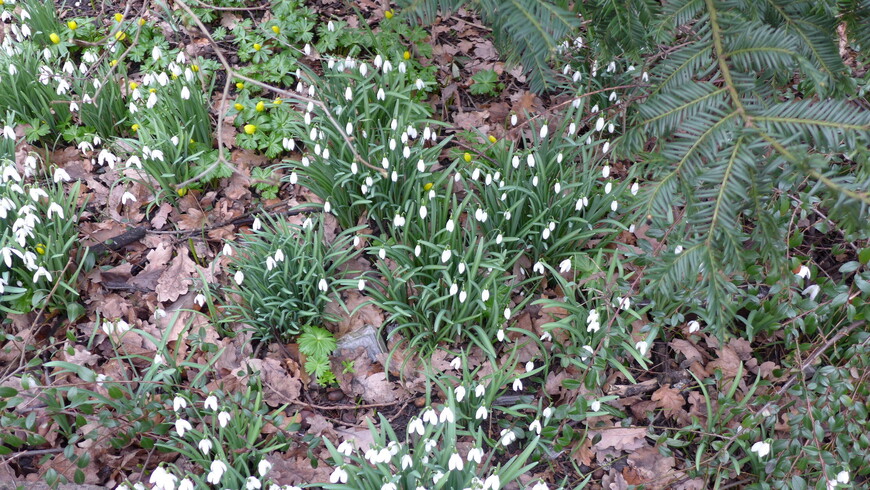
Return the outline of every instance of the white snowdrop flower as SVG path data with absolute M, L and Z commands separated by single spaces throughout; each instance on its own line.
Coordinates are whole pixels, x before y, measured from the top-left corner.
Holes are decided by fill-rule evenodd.
M 150 94 L 146 104 L 147 109 L 152 109 L 156 104 L 158 99 L 157 98 L 156 93 L 152 92 Z
M 423 172 L 425 171 L 425 163 L 423 159 L 419 159 L 417 163 L 417 171 L 422 173 Z
M 381 55 L 379 54 L 378 54 L 373 61 L 373 64 L 378 68 L 380 68 L 381 67 L 383 63 L 383 59 Z
M 478 420 L 483 420 L 487 419 L 488 415 L 488 411 L 485 406 L 480 406 L 477 410 L 475 414 L 475 419 Z
M 379 88 L 377 93 L 376 96 L 377 100 L 385 101 L 385 93 L 383 89 L 384 88 Z
M 688 329 L 690 334 L 696 332 L 700 330 L 700 324 L 698 321 L 694 320 L 688 323 Z
M 482 490 L 500 490 L 500 479 L 498 475 L 493 474 L 485 479 L 483 485 Z
M 539 435 L 541 434 L 542 426 L 539 420 L 535 419 L 530 425 L 529 427 L 529 431 L 532 431 Z
M 610 143 L 609 141 L 605 141 L 602 146 L 602 152 L 606 154 L 607 153 L 609 152 L 610 147 Z
M 169 78 L 168 74 L 165 72 L 161 72 L 158 76 L 157 74 L 156 80 L 160 86 L 164 87 L 168 84 L 170 79 Z
M 802 291 L 802 294 L 809 297 L 813 302 L 820 291 L 820 286 L 816 284 L 813 284 Z
M 188 100 L 190 97 L 190 91 L 188 87 L 184 86 L 181 91 L 180 95 L 183 100 Z
M 456 357 L 450 361 L 449 365 L 454 369 L 458 370 L 460 369 L 462 365 L 462 361 L 460 357 Z
M 403 157 L 407 159 L 408 158 L 410 157 L 411 151 L 409 147 L 408 146 L 404 146 L 403 151 Z
M 182 409 L 187 407 L 187 400 L 180 396 L 176 396 L 173 400 L 173 410 L 177 412 L 178 411 Z
M 259 479 L 254 476 L 251 476 L 246 479 L 245 484 L 245 490 L 257 490 L 261 489 L 262 484 Z
M 454 284 L 451 285 L 449 289 L 449 295 L 452 296 L 456 295 L 458 291 L 458 285 L 454 283 Z
M 348 135 L 352 135 L 353 131 L 353 126 L 351 122 L 346 123 L 345 132 Z
M 496 337 L 499 342 L 503 342 L 505 338 L 505 334 L 504 330 L 500 328 L 497 332 Z
M 610 174 L 611 170 L 611 169 L 609 165 L 605 165 L 602 169 L 602 177 L 604 178 L 608 178 Z
M 518 121 L 518 118 L 516 114 L 512 114 L 510 120 L 511 126 L 516 126 Z
M 511 315 L 511 311 L 510 308 L 505 308 L 504 312 L 503 313 L 505 319 L 510 319 Z
M 611 182 L 607 182 L 605 185 L 604 190 L 605 194 L 609 194 L 612 190 L 612 184 Z
M 418 90 L 422 90 L 425 88 L 425 84 L 422 80 L 418 78 L 415 82 L 415 86 Z M 427 137 L 424 137 L 424 139 L 427 139 Z
M 547 228 L 545 228 L 542 232 L 542 239 L 545 240 L 549 239 L 549 238 L 551 234 L 551 230 Z
M 543 263 L 541 261 L 537 261 L 533 266 L 532 268 L 533 272 L 538 274 L 542 274 L 545 272 L 545 268 Z
M 449 249 L 445 249 L 441 254 L 441 263 L 445 263 L 450 260 L 450 259 L 452 255 L 452 251 Z
M 641 78 L 642 80 L 642 82 L 647 83 L 649 80 L 649 76 L 647 72 L 645 71 L 644 71 Z
M 390 178 L 392 182 L 397 182 L 398 178 L 398 175 L 397 171 L 393 171 L 391 174 Z
M 518 378 L 513 381 L 512 388 L 515 391 L 521 391 L 523 388 L 523 384 L 521 379 Z
M 128 191 L 122 195 L 122 197 L 121 201 L 122 205 L 126 205 L 128 201 L 133 202 L 133 203 L 137 202 L 137 198 L 131 193 Z
M 151 151 L 150 156 L 151 159 L 157 161 L 164 161 L 164 154 L 162 150 L 158 150 L 154 149 L 156 150 Z
M 57 183 L 61 181 L 65 182 L 69 182 L 71 179 L 70 175 L 62 168 L 58 168 L 54 169 L 53 178 L 53 182 Z
M 566 273 L 570 271 L 571 269 L 571 261 L 570 259 L 566 259 L 559 263 L 559 269 L 560 273 Z
M 175 429 L 179 437 L 183 437 L 185 432 L 193 429 L 191 424 L 187 421 L 183 419 L 178 419 L 175 423 Z
M 223 246 L 222 253 L 226 256 L 232 256 L 233 254 L 233 250 L 229 243 L 225 243 L 224 248 Z
M 453 453 L 450 457 L 448 463 L 448 470 L 451 471 L 455 470 L 460 472 L 464 466 L 464 462 L 461 456 L 457 453 Z
M 798 272 L 797 271 L 796 276 L 802 279 L 806 279 L 810 278 L 811 274 L 811 272 L 809 268 L 805 265 L 801 265 Z
M 615 212 L 618 208 L 618 203 L 615 199 L 614 201 L 612 201 L 610 206 L 611 210 Z
M 285 136 L 282 141 L 282 145 L 285 150 L 289 151 L 293 151 L 295 148 L 295 140 L 291 138 L 286 138 Z
M 406 221 L 405 217 L 398 214 L 394 216 L 393 223 L 394 227 L 401 227 L 405 225 Z
M 197 294 L 194 299 L 194 303 L 201 307 L 205 306 L 206 298 L 203 294 Z
M 310 111 L 305 113 L 304 118 L 305 125 L 307 126 L 311 124 L 312 120 L 311 112 Z
M 482 209 L 478 208 L 475 212 L 475 219 L 476 219 L 480 222 L 486 222 L 488 218 L 488 213 L 487 213 Z
M 173 144 L 174 146 L 178 146 L 180 140 L 178 136 L 173 136 L 170 140 Z
M 240 270 L 234 274 L 234 281 L 235 281 L 237 285 L 241 285 L 244 279 L 244 275 L 242 271 Z
M 609 123 L 607 128 L 609 133 L 613 133 L 615 131 L 615 127 L 613 123 Z
M 517 437 L 513 430 L 509 429 L 503 429 L 501 432 L 500 441 L 504 446 L 508 446 L 515 441 Z
M 11 77 L 16 75 L 18 71 L 16 66 L 15 65 L 10 63 L 8 67 L 8 71 Z
M 527 373 L 528 373 L 534 370 L 534 362 L 530 360 L 525 365 L 525 369 Z
M 850 481 L 850 475 L 848 471 L 843 470 L 838 473 L 836 477 L 836 482 L 843 485 L 847 485 Z
M 439 416 L 438 422 L 443 423 L 447 422 L 452 423 L 454 422 L 454 415 L 452 410 L 449 406 L 445 406 Z
M 403 61 L 399 63 L 398 67 L 398 71 L 403 74 L 405 74 L 407 70 L 407 66 L 405 62 Z
M 498 234 L 495 241 L 496 241 L 496 244 L 499 245 L 503 242 L 503 236 L 502 234 Z M 510 219 L 510 213 L 508 212 L 506 213 L 505 214 L 505 219 Z
M 38 282 L 41 277 L 45 277 L 50 283 L 52 281 L 52 277 L 51 275 L 44 267 L 40 266 L 36 271 L 33 278 L 33 283 Z
M 328 284 L 325 278 L 321 278 L 318 283 L 318 289 L 323 292 L 326 292 L 328 289 Z
M 51 202 L 51 203 L 47 211 L 47 216 L 50 220 L 53 214 L 57 214 L 61 219 L 64 219 L 64 215 L 63 208 L 59 204 L 55 202 Z
M 618 309 L 624 310 L 629 308 L 631 304 L 631 301 L 629 297 L 617 297 L 615 298 L 616 302 L 616 305 Z
M 315 155 L 320 156 L 321 156 L 322 152 L 322 148 L 319 142 L 316 145 L 315 143 L 314 151 Z
M 273 257 L 269 256 L 270 257 L 267 257 L 266 263 L 267 271 L 270 271 L 277 266 L 275 259 Z
M 422 251 L 422 249 L 420 245 L 418 243 L 415 247 L 414 252 L 415 257 L 419 257 Z
M 459 301 L 461 304 L 464 303 L 467 298 L 467 294 L 464 290 L 460 292 L 459 297 Z
M 636 196 L 639 190 L 639 186 L 638 182 L 635 182 L 631 185 L 630 190 L 631 194 Z
M 217 410 L 218 406 L 217 397 L 213 395 L 210 395 L 205 399 L 204 404 L 204 408 L 212 410 Z
M 506 220 L 510 220 L 512 215 L 510 211 L 506 211 L 504 215 L 504 216 Z
M 228 412 L 224 411 L 221 411 L 218 415 L 218 419 L 219 425 L 223 428 L 225 428 L 230 421 L 231 420 L 231 416 Z
M 405 470 L 413 465 L 413 459 L 409 454 L 405 454 L 401 459 L 401 466 L 402 470 Z
M 213 444 L 211 440 L 207 439 L 203 439 L 199 441 L 198 446 L 201 452 L 206 455 L 210 452 L 213 446 Z
M 323 208 L 325 213 L 330 213 L 332 208 L 330 201 L 326 200 L 328 201 L 324 202 L 324 208 Z
M 255 217 L 252 224 L 252 229 L 256 231 L 261 229 L 262 225 L 261 221 L 259 217 Z
M 484 289 L 481 293 L 481 300 L 484 302 L 488 301 L 488 300 L 490 297 L 490 293 L 488 289 Z
M 628 229 L 629 233 L 634 233 L 635 231 L 635 224 L 631 224 Z
M 677 245 L 674 250 L 675 255 L 677 255 L 681 254 L 684 249 L 681 245 Z
M 458 266 L 458 270 L 459 274 L 461 274 L 465 272 L 466 268 L 466 266 L 465 262 L 460 262 L 460 263 Z
M 756 453 L 759 458 L 763 458 L 768 455 L 771 451 L 771 445 L 764 441 L 758 441 L 751 446 L 751 451 Z
M 648 351 L 649 347 L 649 346 L 648 342 L 644 341 L 638 341 L 635 346 L 638 351 L 641 355 L 641 356 L 645 356 Z
M 617 95 L 615 91 L 612 91 L 607 99 L 611 102 L 617 100 Z
M 425 430 L 424 424 L 425 420 L 414 417 L 410 422 L 408 426 L 408 434 L 415 433 L 421 436 L 424 434 Z M 437 417 L 436 422 L 437 424 Z
M 539 182 L 539 178 L 537 175 L 533 177 L 532 181 L 532 185 L 536 188 Z
M 581 72 L 577 71 L 575 71 L 572 76 L 572 80 L 575 82 L 579 82 L 582 78 L 582 76 Z
M 539 137 L 542 139 L 543 139 L 547 136 L 548 132 L 548 128 L 547 124 L 543 124 L 541 128 L 539 133 Z
M 380 248 L 378 252 L 378 257 L 382 260 L 384 260 L 386 257 L 386 252 L 385 248 Z
M 150 476 L 149 481 L 153 486 L 153 490 L 175 490 L 177 477 L 169 472 L 166 471 L 164 467 L 158 466 L 152 473 Z
M 348 480 L 348 474 L 342 467 L 337 467 L 331 474 L 329 479 L 331 483 L 340 483 L 345 484 Z
M 595 127 L 595 131 L 600 131 L 604 128 L 605 122 L 604 118 L 603 117 L 599 117 L 596 122 Z
M 599 112 L 600 109 L 598 104 L 597 104 L 593 106 L 590 111 L 591 113 L 595 113 Z

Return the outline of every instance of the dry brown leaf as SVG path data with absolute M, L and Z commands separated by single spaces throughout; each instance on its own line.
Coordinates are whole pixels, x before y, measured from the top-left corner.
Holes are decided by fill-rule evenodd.
M 290 377 L 285 369 L 278 360 L 268 359 L 248 359 L 243 362 L 254 371 L 260 371 L 259 377 L 263 383 L 264 390 L 264 400 L 270 406 L 275 407 L 298 399 L 301 392 L 302 384 L 299 379 Z
M 674 350 L 683 355 L 686 359 L 680 363 L 680 367 L 686 367 L 695 362 L 700 362 L 704 359 L 701 353 L 697 348 L 697 347 L 690 342 L 682 339 L 675 339 L 668 343 Z
M 69 354 L 67 349 L 62 349 L 62 356 L 64 361 L 81 366 L 90 366 L 95 364 L 100 358 L 100 356 L 96 355 L 85 349 L 85 347 L 80 345 L 75 345 L 72 356 Z
M 600 434 L 602 438 L 593 446 L 595 450 L 614 449 L 620 451 L 632 451 L 640 448 L 646 445 L 645 438 L 647 433 L 647 429 L 643 427 L 614 427 L 603 430 L 594 430 L 590 431 L 593 435 Z
M 707 364 L 707 370 L 712 373 L 718 368 L 726 378 L 733 378 L 737 376 L 741 362 L 735 350 L 729 346 L 724 346 L 723 348 L 716 351 L 719 358 Z
M 196 230 L 200 230 L 208 224 L 208 219 L 207 215 L 197 208 L 190 208 L 186 213 L 182 214 L 181 219 L 178 220 L 179 229 L 187 231 Z
M 666 416 L 674 418 L 683 411 L 683 405 L 685 404 L 685 400 L 678 390 L 666 384 L 653 393 L 651 399 L 657 402 L 658 406 L 663 409 Z
M 639 449 L 628 456 L 627 460 L 628 466 L 623 469 L 623 475 L 627 483 L 631 485 L 644 485 L 644 488 L 652 490 L 662 490 L 669 487 L 669 483 L 681 475 L 674 472 L 675 458 L 662 456 L 656 447 L 645 447 Z
M 193 284 L 192 276 L 194 276 L 196 271 L 196 265 L 190 257 L 187 248 L 180 248 L 178 253 L 164 273 L 159 278 L 155 289 L 158 301 L 162 302 L 175 301 L 182 295 L 188 292 L 189 286 Z

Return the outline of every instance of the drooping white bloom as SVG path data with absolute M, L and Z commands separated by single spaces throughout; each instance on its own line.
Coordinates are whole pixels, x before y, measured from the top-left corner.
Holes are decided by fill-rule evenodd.
M 445 263 L 450 260 L 452 253 L 453 252 L 449 249 L 445 249 L 441 254 L 441 263 Z
M 235 281 L 237 285 L 241 285 L 244 279 L 244 273 L 240 270 L 234 274 L 234 281 Z
M 590 408 L 593 412 L 597 412 L 600 411 L 601 405 L 600 401 L 596 400 L 591 403 Z
M 330 482 L 333 483 L 343 483 L 341 484 L 347 483 L 348 479 L 348 474 L 342 467 L 337 467 L 330 476 Z
M 649 347 L 649 346 L 648 342 L 644 341 L 638 341 L 635 346 L 638 351 L 641 355 L 641 356 L 645 356 L 648 351 Z
M 499 329 L 497 332 L 496 337 L 499 342 L 503 342 L 505 338 L 505 334 L 503 329 Z
M 461 369 L 462 365 L 462 361 L 461 357 L 456 356 L 453 360 L 450 361 L 449 365 L 454 369 Z
M 251 476 L 246 479 L 245 486 L 245 490 L 259 490 L 262 485 L 259 479 L 254 476 Z
M 464 467 L 464 462 L 461 456 L 457 453 L 453 453 L 450 457 L 448 463 L 448 470 L 451 471 L 455 470 L 460 472 Z
M 516 440 L 517 436 L 512 429 L 503 429 L 501 432 L 500 442 L 505 446 L 509 445 Z
M 539 133 L 539 137 L 542 139 L 546 138 L 546 137 L 548 133 L 548 127 L 545 123 L 541 128 Z
M 511 312 L 510 308 L 505 308 L 504 313 L 503 312 L 505 320 L 506 319 L 510 319 L 511 313 Z
M 187 400 L 180 396 L 176 396 L 173 400 L 173 410 L 177 412 L 178 411 L 182 409 L 187 407 Z
M 529 425 L 529 430 L 534 432 L 538 435 L 542 434 L 541 433 L 542 427 L 540 422 L 537 418 Z
M 521 379 L 518 378 L 513 381 L 512 388 L 515 391 L 521 391 L 523 388 L 523 384 Z
M 759 458 L 763 458 L 771 452 L 771 448 L 770 444 L 764 441 L 758 441 L 751 446 L 751 451 L 756 453 Z
M 322 292 L 326 292 L 328 289 L 328 284 L 325 278 L 321 278 L 318 283 L 318 289 Z
M 798 272 L 797 271 L 796 276 L 802 279 L 806 279 L 810 278 L 811 274 L 811 272 L 809 268 L 805 265 L 801 265 Z
M 213 445 L 212 441 L 206 438 L 199 441 L 198 446 L 201 452 L 206 455 L 210 452 L 213 446 Z
M 466 393 L 466 390 L 461 384 L 454 389 L 454 393 L 457 402 L 461 402 L 465 397 Z
M 218 415 L 218 419 L 219 425 L 223 428 L 225 428 L 230 421 L 232 417 L 229 413 L 225 411 L 221 411 Z
M 425 428 L 423 422 L 420 418 L 413 418 L 409 423 L 407 430 L 409 434 L 412 433 L 416 433 L 421 436 L 425 433 Z
M 262 477 L 264 477 L 272 468 L 272 464 L 268 461 L 264 459 L 262 459 L 258 464 L 258 474 Z
M 499 476 L 494 474 L 490 476 L 485 479 L 483 485 L 482 490 L 500 490 L 500 480 Z
M 385 101 L 385 93 L 383 89 L 384 88 L 379 88 L 376 95 L 377 100 Z
M 700 330 L 700 325 L 698 321 L 694 320 L 688 323 L 688 327 L 689 333 L 694 333 Z
M 566 259 L 559 263 L 559 269 L 560 273 L 566 273 L 570 271 L 571 269 L 571 261 L 570 259 Z
M 171 473 L 166 471 L 163 466 L 158 466 L 152 473 L 149 479 L 149 483 L 153 485 L 153 490 L 174 490 L 176 485 L 177 477 Z
M 439 416 L 439 422 L 443 423 L 445 422 L 454 423 L 454 415 L 452 410 L 449 406 L 445 406 Z
M 488 415 L 488 411 L 485 406 L 480 406 L 477 410 L 475 414 L 475 419 L 479 420 L 483 420 L 487 419 Z
M 226 464 L 219 460 L 216 460 L 211 463 L 210 467 L 210 471 L 207 476 L 207 481 L 214 485 L 218 485 L 223 475 L 227 470 Z
M 190 97 L 190 91 L 188 87 L 184 86 L 181 91 L 180 95 L 183 100 L 188 100 Z
M 183 419 L 178 419 L 175 423 L 175 427 L 177 434 L 178 432 L 179 437 L 183 437 L 186 431 L 192 430 L 192 426 L 187 420 Z

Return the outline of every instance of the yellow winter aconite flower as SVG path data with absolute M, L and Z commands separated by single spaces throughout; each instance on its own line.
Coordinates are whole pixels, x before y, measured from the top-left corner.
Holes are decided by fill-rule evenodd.
M 122 31 L 120 31 L 116 33 L 115 32 L 115 36 L 113 36 L 117 39 L 115 40 L 122 41 L 126 38 L 126 34 Z
M 61 39 L 57 33 L 51 33 L 49 36 L 50 39 L 52 43 L 57 44 L 59 43 Z
M 262 47 L 261 44 L 257 43 L 256 42 L 253 46 L 253 49 L 256 51 L 260 51 Z
M 181 197 L 183 197 L 187 194 L 188 190 L 187 188 L 180 188 L 177 190 L 177 194 Z
M 194 72 L 198 72 L 199 70 L 199 66 L 196 64 L 192 64 L 191 66 L 191 70 Z
M 134 131 L 135 132 L 139 130 L 140 126 L 141 125 L 135 124 L 134 123 L 131 127 L 132 131 Z
M 156 88 L 150 88 L 149 91 L 151 93 L 156 93 L 157 89 L 156 91 Z
M 429 182 L 424 185 L 424 191 L 428 191 L 432 189 L 433 187 L 433 183 Z
M 252 124 L 248 124 L 244 126 L 244 132 L 249 135 L 253 135 L 256 131 L 257 130 L 257 126 Z
M 44 244 L 40 243 L 38 243 L 37 245 L 36 243 L 35 249 L 38 254 L 43 255 L 46 253 L 46 248 Z
M 464 159 L 466 162 L 470 162 L 472 158 L 471 154 L 467 152 L 464 155 Z
M 114 59 L 110 61 L 110 66 L 114 67 L 115 66 L 118 64 L 118 60 L 116 59 Z
M 411 56 L 411 53 L 409 51 L 405 51 L 403 54 L 403 58 L 406 60 L 409 60 Z
M 235 102 L 234 107 L 237 111 L 239 111 L 243 110 L 244 106 L 240 103 L 236 103 Z
M 131 90 L 134 90 L 138 88 L 139 84 L 135 82 L 130 82 L 129 86 Z
M 117 22 L 121 22 L 123 19 L 123 15 L 120 13 L 116 13 L 115 15 L 114 13 L 114 18 Z
M 273 103 L 276 105 L 278 105 L 282 104 L 283 100 L 279 97 L 279 98 L 274 99 Z
M 70 30 L 76 30 L 78 27 L 78 25 L 76 21 L 70 21 L 66 23 L 68 24 L 67 25 Z
M 271 30 L 276 34 L 280 34 L 280 27 L 278 26 L 272 26 Z
M 497 142 L 497 138 L 493 135 L 489 135 L 489 137 L 488 138 L 491 143 L 495 143 Z
M 263 101 L 259 101 L 256 105 L 255 108 L 257 112 L 264 112 L 265 110 L 265 105 Z
M 239 90 L 241 90 L 245 88 L 245 84 L 241 82 L 237 82 L 236 84 L 236 88 Z
M 394 15 L 393 11 L 391 10 L 387 10 L 385 13 L 385 18 L 388 19 L 392 19 Z
M 144 26 L 146 24 L 146 20 L 144 18 L 140 18 L 138 21 L 138 23 L 140 26 Z

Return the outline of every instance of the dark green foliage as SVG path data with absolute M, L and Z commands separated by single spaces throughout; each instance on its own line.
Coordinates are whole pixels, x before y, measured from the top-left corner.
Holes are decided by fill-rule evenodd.
M 856 150 L 870 143 L 870 112 L 846 97 L 854 93 L 854 84 L 837 48 L 837 3 L 829 2 L 682 0 L 669 2 L 655 20 L 655 36 L 677 47 L 649 70 L 651 87 L 638 94 L 648 97 L 637 108 L 618 147 L 622 156 L 645 161 L 643 168 L 652 181 L 641 196 L 636 215 L 652 224 L 649 234 L 668 244 L 645 272 L 647 291 L 657 301 L 700 300 L 698 311 L 719 332 L 732 321 L 735 295 L 744 294 L 736 287 L 747 267 L 761 266 L 771 277 L 787 277 L 786 235 L 789 231 L 791 206 L 782 206 L 776 195 L 801 193 L 802 199 L 821 199 L 829 214 L 844 230 L 867 234 L 870 179 L 866 170 L 867 159 Z M 841 1 L 851 15 L 867 5 Z M 855 21 L 850 25 L 857 40 L 867 28 Z M 652 137 L 652 151 L 643 153 Z

